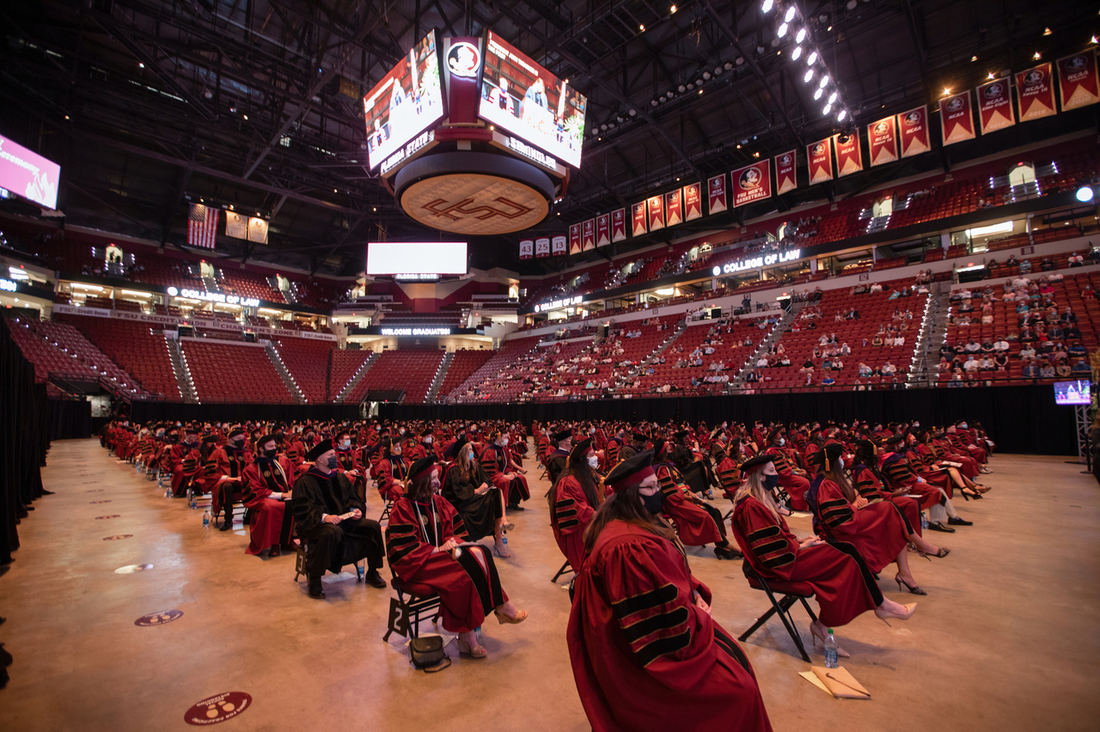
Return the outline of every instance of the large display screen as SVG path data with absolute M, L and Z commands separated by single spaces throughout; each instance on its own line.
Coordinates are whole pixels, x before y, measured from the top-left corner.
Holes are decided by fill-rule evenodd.
M 1091 402 L 1090 381 L 1086 379 L 1081 380 L 1060 382 L 1054 383 L 1055 398 L 1058 405 L 1089 405 Z
M 373 276 L 384 275 L 457 274 L 467 274 L 467 242 L 372 242 L 368 244 L 366 274 Z
M 489 30 L 487 39 L 479 108 L 480 117 L 574 167 L 580 167 L 587 98 L 561 80 Z
M 0 135 L 0 187 L 18 195 L 25 197 L 47 208 L 56 209 L 60 169 L 59 165 L 5 138 Z
M 441 71 L 436 33 L 434 29 L 404 57 L 364 98 L 364 108 L 367 138 L 369 167 L 373 169 L 431 125 L 442 119 L 445 114 L 441 81 Z

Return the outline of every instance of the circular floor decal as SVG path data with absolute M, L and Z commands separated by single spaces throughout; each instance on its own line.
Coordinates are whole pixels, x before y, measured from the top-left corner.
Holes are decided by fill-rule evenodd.
M 123 534 L 119 535 L 115 535 L 102 538 L 104 541 L 108 541 L 119 540 L 133 537 L 133 534 Z
M 127 574 L 141 572 L 153 568 L 154 565 L 146 563 L 147 564 L 133 565 L 129 565 L 116 569 L 114 573 Z
M 141 627 L 151 627 L 166 624 L 175 620 L 183 615 L 182 611 L 172 609 L 149 614 L 143 616 L 137 619 L 134 624 Z
M 99 519 L 108 519 L 120 517 L 120 515 L 106 515 L 102 516 L 98 516 L 94 518 Z
M 88 502 L 91 504 L 102 504 L 111 502 L 110 498 L 109 499 L 103 500 Z
M 247 709 L 251 704 L 252 698 L 249 694 L 242 692 L 226 692 L 202 701 L 192 706 L 185 714 L 185 723 L 198 726 L 220 723 L 238 715 Z

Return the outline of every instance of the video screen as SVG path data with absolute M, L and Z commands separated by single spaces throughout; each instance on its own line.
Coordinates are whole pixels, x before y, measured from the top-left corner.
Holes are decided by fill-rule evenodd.
M 0 135 L 0 187 L 51 209 L 56 209 L 60 169 L 59 165 Z
M 489 30 L 487 39 L 478 116 L 574 167 L 580 167 L 587 98 L 561 80 Z
M 367 138 L 369 167 L 373 169 L 419 134 L 444 116 L 444 108 L 440 64 L 436 34 L 434 29 L 401 60 L 364 98 L 364 108 Z
M 444 275 L 455 274 L 459 275 L 467 273 L 467 242 L 372 242 L 368 244 L 366 273 L 371 276 L 384 275 L 409 275 L 432 274 Z
M 1091 401 L 1090 381 L 1086 379 L 1082 380 L 1059 382 L 1054 383 L 1055 398 L 1058 405 L 1089 405 Z

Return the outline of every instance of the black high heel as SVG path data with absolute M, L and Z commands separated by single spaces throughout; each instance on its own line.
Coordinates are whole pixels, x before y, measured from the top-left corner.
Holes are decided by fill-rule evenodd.
M 928 593 L 916 585 L 910 586 L 899 574 L 895 576 L 895 580 L 897 583 L 900 591 L 903 585 L 912 594 L 925 596 Z

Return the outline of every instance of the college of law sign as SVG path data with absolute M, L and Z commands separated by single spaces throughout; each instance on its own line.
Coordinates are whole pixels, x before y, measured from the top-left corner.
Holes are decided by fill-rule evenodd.
M 535 305 L 534 310 L 536 313 L 559 309 L 570 306 L 580 304 L 583 296 L 579 295 L 568 298 L 560 299 L 546 302 Z
M 731 274 L 742 271 L 793 261 L 799 258 L 800 250 L 796 249 L 781 253 L 773 253 L 729 263 L 723 266 L 714 266 L 712 272 L 715 277 L 724 274 Z

